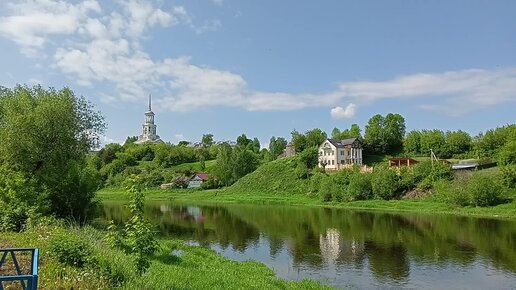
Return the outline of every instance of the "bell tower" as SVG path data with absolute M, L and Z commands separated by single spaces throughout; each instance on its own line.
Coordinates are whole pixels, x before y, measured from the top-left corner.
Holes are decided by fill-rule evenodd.
M 163 142 L 160 138 L 156 133 L 156 127 L 157 127 L 154 122 L 154 118 L 155 114 L 152 110 L 152 101 L 151 96 L 149 93 L 148 104 L 148 109 L 145 113 L 145 120 L 143 126 L 143 134 L 139 136 L 138 140 L 134 143 L 141 144 L 148 142 Z

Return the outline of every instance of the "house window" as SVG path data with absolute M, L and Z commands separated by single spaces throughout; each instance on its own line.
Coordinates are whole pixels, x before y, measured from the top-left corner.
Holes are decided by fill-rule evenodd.
M 334 165 L 334 160 L 331 160 L 332 165 Z
M 331 151 L 331 155 L 334 155 L 334 151 Z
M 344 155 L 344 151 L 342 151 L 344 150 L 340 151 L 340 155 L 343 156 Z

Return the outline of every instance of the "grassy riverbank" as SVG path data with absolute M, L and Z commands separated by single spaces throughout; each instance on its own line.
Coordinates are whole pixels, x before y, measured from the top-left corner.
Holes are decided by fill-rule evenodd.
M 146 190 L 146 200 L 149 202 L 170 202 L 203 204 L 226 203 L 257 204 L 301 206 L 333 207 L 346 209 L 367 210 L 392 211 L 403 212 L 416 212 L 438 214 L 448 214 L 470 216 L 503 218 L 516 219 L 516 202 L 490 207 L 461 207 L 429 199 L 395 200 L 386 201 L 384 200 L 370 200 L 346 202 L 322 202 L 316 197 L 298 194 L 284 194 L 278 193 L 274 194 L 259 192 L 236 193 L 226 190 L 211 190 L 207 191 L 185 190 L 166 191 L 158 189 Z M 96 194 L 103 201 L 111 202 L 128 201 L 128 196 L 123 189 L 103 189 Z
M 21 233 L 7 232 L 1 232 L 0 237 L 0 244 L 1 248 L 14 247 L 40 247 L 39 289 L 327 289 L 318 283 L 310 280 L 306 280 L 299 282 L 292 282 L 277 278 L 272 270 L 260 263 L 254 261 L 238 262 L 227 259 L 209 249 L 201 247 L 189 246 L 178 240 L 166 240 L 159 241 L 159 250 L 154 256 L 147 272 L 140 277 L 136 272 L 132 258 L 119 250 L 109 247 L 104 241 L 105 232 L 91 227 L 73 228 L 63 226 L 45 225 Z M 85 245 L 78 254 L 87 254 L 84 265 L 80 267 L 63 264 L 57 260 L 52 240 L 57 236 L 65 236 L 67 241 L 78 239 Z M 77 253 L 74 258 L 78 257 Z

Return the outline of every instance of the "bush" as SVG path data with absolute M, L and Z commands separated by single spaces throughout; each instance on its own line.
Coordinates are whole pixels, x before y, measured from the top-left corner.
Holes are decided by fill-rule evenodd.
M 324 173 L 319 172 L 315 172 L 310 178 L 309 189 L 309 194 L 314 195 L 316 195 L 319 191 L 321 187 L 321 182 L 322 184 L 323 180 L 328 178 L 328 176 Z
M 516 165 L 511 165 L 507 166 L 501 167 L 501 176 L 503 185 L 507 187 L 508 188 L 516 188 Z
M 348 195 L 351 200 L 365 200 L 373 198 L 373 193 L 371 183 L 371 178 L 372 174 L 356 172 L 350 177 L 350 181 L 347 190 Z
M 328 202 L 332 200 L 333 196 L 332 191 L 333 193 L 333 187 L 335 186 L 332 181 L 331 178 L 325 178 L 321 180 L 321 182 L 319 192 L 320 199 L 325 202 Z
M 388 200 L 399 197 L 398 194 L 398 177 L 395 171 L 387 168 L 379 168 L 373 173 L 372 177 L 371 182 L 373 194 L 376 198 L 380 198 L 386 200 Z
M 92 254 L 92 250 L 89 244 L 82 239 L 78 236 L 74 234 L 69 233 L 60 233 L 50 240 L 50 253 L 60 262 L 67 265 L 78 267 L 82 267 L 87 264 L 91 260 Z
M 503 192 L 503 188 L 497 181 L 490 176 L 483 174 L 474 174 L 469 181 L 467 186 L 467 190 L 471 197 L 472 204 L 476 206 L 491 206 L 499 204 L 502 200 Z

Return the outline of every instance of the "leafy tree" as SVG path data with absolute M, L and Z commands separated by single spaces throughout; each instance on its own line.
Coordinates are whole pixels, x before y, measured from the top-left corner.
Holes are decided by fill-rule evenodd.
M 121 152 L 123 148 L 120 144 L 116 143 L 111 143 L 109 144 L 108 144 L 103 148 L 97 152 L 97 155 L 101 160 L 103 164 L 108 164 L 112 162 L 116 157 L 116 153 Z
M 144 216 L 144 195 L 141 186 L 141 181 L 135 176 L 131 176 L 127 181 L 127 190 L 130 194 L 131 198 L 129 208 L 131 212 L 131 216 L 122 232 L 118 231 L 112 220 L 108 227 L 107 241 L 113 246 L 122 248 L 127 253 L 132 255 L 137 269 L 141 275 L 150 267 L 150 258 L 158 248 L 158 244 L 151 224 Z
M 388 147 L 387 140 L 385 132 L 385 118 L 378 114 L 377 114 L 370 118 L 365 128 L 365 133 L 364 138 L 365 144 L 368 150 L 375 153 L 385 153 Z
M 384 117 L 378 114 L 370 118 L 365 128 L 364 140 L 368 150 L 377 153 L 390 153 L 399 151 L 402 148 L 403 138 L 405 134 L 405 120 L 401 115 L 389 113 Z
M 446 148 L 446 141 L 444 133 L 440 130 L 434 129 L 436 130 L 423 130 L 421 133 L 420 142 L 421 150 L 421 154 L 429 156 L 432 149 L 438 157 L 446 157 L 447 153 Z
M 516 164 L 516 139 L 515 141 L 511 141 L 507 142 L 504 146 L 499 149 L 498 156 L 498 163 L 501 165 L 505 165 Z
M 261 145 L 258 139 L 258 138 L 255 137 L 252 142 L 252 148 L 254 152 L 255 153 L 259 153 L 261 148 Z
M 251 144 L 252 144 L 252 140 L 248 138 L 247 137 L 245 134 L 243 134 L 237 137 L 237 146 L 246 147 Z
M 305 149 L 300 155 L 299 153 L 299 158 L 300 162 L 304 164 L 306 168 L 310 170 L 314 168 L 318 165 L 318 148 L 312 147 Z
M 215 172 L 221 183 L 226 185 L 226 186 L 230 184 L 232 180 L 233 171 L 232 148 L 228 143 L 224 142 L 224 143 L 220 144 L 216 161 L 216 168 Z
M 408 133 L 405 137 L 403 143 L 403 145 L 405 153 L 410 154 L 414 154 L 414 155 L 422 153 L 421 152 L 421 132 L 417 131 L 418 130 L 413 130 Z
M 327 136 L 325 132 L 318 128 L 316 128 L 306 132 L 305 137 L 306 135 L 306 147 L 308 148 L 313 147 L 318 148 L 327 138 Z
M 232 163 L 232 175 L 235 181 L 246 175 L 254 171 L 258 166 L 258 159 L 256 154 L 252 151 L 248 149 L 243 147 L 238 146 L 233 150 Z
M 274 160 L 280 155 L 284 152 L 285 149 L 287 144 L 287 140 L 284 138 L 280 137 L 276 138 L 274 136 L 270 138 L 269 147 L 269 152 L 271 156 L 272 160 Z
M 307 139 L 305 135 L 298 132 L 299 131 L 293 130 L 291 133 L 291 138 L 292 136 L 291 142 L 294 147 L 295 151 L 298 153 L 303 151 L 307 146 Z
M 445 136 L 446 142 L 446 150 L 447 155 L 460 154 L 465 153 L 471 150 L 472 144 L 472 139 L 470 135 L 463 131 L 459 130 L 457 131 L 447 131 Z
M 400 114 L 396 114 L 388 113 L 385 118 L 385 130 L 387 142 L 387 152 L 399 152 L 402 148 L 402 143 L 406 128 L 405 124 L 405 120 Z
M 182 140 L 178 142 L 178 146 L 182 146 L 185 147 L 189 145 L 190 143 L 191 142 L 184 140 Z
M 201 141 L 202 144 L 204 148 L 207 148 L 210 147 L 213 143 L 214 145 L 213 134 L 203 134 Z
M 40 86 L 30 87 L 17 86 L 13 89 L 5 89 L 0 91 L 0 145 L 0 163 L 12 170 L 20 173 L 40 186 L 48 189 L 45 199 L 50 204 L 49 208 L 53 214 L 69 217 L 82 222 L 94 204 L 92 199 L 93 195 L 90 186 L 70 187 L 70 180 L 77 182 L 87 182 L 90 177 L 83 173 L 83 169 L 86 165 L 86 154 L 100 143 L 98 137 L 102 134 L 105 128 L 102 116 L 82 97 L 76 97 L 70 89 L 66 88 L 61 90 L 49 89 L 44 89 Z M 70 212 L 69 208 L 82 208 L 82 210 Z M 80 202 L 80 206 L 76 206 L 75 202 Z M 59 202 L 64 204 L 54 204 Z
M 360 127 L 356 124 L 352 124 L 350 128 L 351 129 L 346 129 L 342 131 L 341 132 L 338 128 L 334 128 L 332 131 L 332 139 L 342 140 L 345 139 L 352 138 L 356 138 L 361 139 L 361 132 Z
M 123 146 L 132 144 L 139 139 L 138 138 L 137 136 L 128 136 L 125 141 L 124 144 L 125 145 Z

